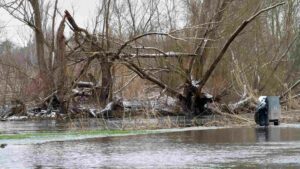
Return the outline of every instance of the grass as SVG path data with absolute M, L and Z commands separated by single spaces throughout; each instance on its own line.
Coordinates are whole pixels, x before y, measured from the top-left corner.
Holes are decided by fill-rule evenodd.
M 1 134 L 0 136 L 0 140 L 13 139 L 25 139 L 31 137 L 27 134 Z
M 138 134 L 144 134 L 151 133 L 151 132 L 143 130 L 98 130 L 83 130 L 82 131 L 78 131 L 58 132 L 43 132 L 31 133 L 11 134 L 0 134 L 0 140 L 5 140 L 9 139 L 12 140 L 25 139 L 44 138 L 48 138 L 53 137 L 51 138 L 70 136 L 114 136 L 119 135 Z

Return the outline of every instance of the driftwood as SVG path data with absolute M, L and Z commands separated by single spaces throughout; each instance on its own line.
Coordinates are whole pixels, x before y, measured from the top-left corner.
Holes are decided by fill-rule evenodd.
M 22 101 L 18 100 L 13 100 L 10 105 L 3 106 L 0 110 L 0 119 L 6 119 L 14 115 L 21 116 L 26 114 L 26 106 Z
M 105 108 L 100 111 L 98 112 L 100 113 L 95 114 L 99 117 L 114 117 L 113 113 L 123 112 L 124 110 L 123 102 L 121 101 L 114 101 L 116 102 L 111 102 L 106 105 Z
M 129 116 L 151 116 L 155 117 L 160 116 L 177 116 L 186 115 L 182 109 L 179 107 L 175 98 L 166 97 L 162 97 L 154 98 L 150 100 L 138 101 L 122 101 L 121 99 L 109 103 L 102 109 L 97 109 L 88 107 L 80 106 L 70 106 L 68 113 L 62 113 L 59 109 L 59 101 L 54 93 L 51 97 L 48 96 L 44 104 L 40 105 L 40 107 L 33 108 L 28 111 L 25 115 L 29 118 L 49 118 L 53 119 L 60 118 L 98 118 L 121 118 Z M 205 106 L 205 110 L 197 115 L 201 117 L 205 115 L 217 114 L 230 117 L 244 121 L 250 121 L 235 114 L 234 112 L 238 112 L 243 108 L 247 107 L 252 106 L 253 99 L 247 98 L 243 100 L 231 105 L 229 110 L 230 113 L 226 112 L 226 109 L 217 103 L 211 104 L 206 102 Z M 10 107 L 9 111 L 4 111 L 6 112 L 0 111 L 0 118 L 6 119 L 15 115 L 22 115 L 25 113 L 10 113 L 17 108 Z M 16 120 L 21 118 L 11 118 Z M 206 96 L 205 98 L 211 98 Z M 208 113 L 204 114 L 204 111 Z
M 6 105 L 4 106 L 0 109 L 0 119 L 5 119 L 10 116 L 13 115 L 11 109 L 12 108 L 7 105 Z
M 81 88 L 91 88 L 95 87 L 95 84 L 92 82 L 91 82 L 80 81 L 76 82 L 76 87 Z
M 252 97 L 247 97 L 235 103 L 230 104 L 224 109 L 228 108 L 227 111 L 231 113 L 239 113 L 245 111 L 245 110 L 247 111 L 251 110 L 249 111 L 255 110 L 256 106 L 256 104 Z

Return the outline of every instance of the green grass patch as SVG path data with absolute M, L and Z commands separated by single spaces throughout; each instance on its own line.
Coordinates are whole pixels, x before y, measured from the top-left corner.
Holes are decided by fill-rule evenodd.
M 67 137 L 86 136 L 111 136 L 120 135 L 139 134 L 147 134 L 152 132 L 140 130 L 82 130 L 80 131 L 76 131 L 56 132 L 48 132 L 50 131 L 43 132 L 31 133 L 11 134 L 0 134 L 0 140 L 15 139 L 13 140 L 20 139 L 32 139 L 36 138 L 40 139 L 47 138 L 54 138 Z
M 0 136 L 0 140 L 13 139 L 25 139 L 31 137 L 26 134 L 1 134 Z

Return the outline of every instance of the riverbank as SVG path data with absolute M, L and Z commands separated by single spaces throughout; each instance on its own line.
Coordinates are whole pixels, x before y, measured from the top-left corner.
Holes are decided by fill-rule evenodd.
M 33 121 L 37 123 L 44 120 L 63 122 L 63 123 L 68 122 L 69 125 L 74 126 L 80 126 L 82 129 L 89 128 L 89 125 L 96 125 L 94 124 L 84 124 L 88 119 L 93 118 L 94 123 L 97 123 L 97 129 L 130 130 L 145 130 L 177 128 L 201 126 L 207 127 L 218 126 L 216 127 L 245 126 L 256 126 L 254 119 L 255 105 L 247 99 L 248 102 L 243 102 L 243 104 L 235 104 L 235 106 L 223 106 L 217 103 L 207 103 L 204 111 L 199 115 L 186 113 L 178 107 L 176 100 L 170 97 L 161 97 L 161 99 L 144 101 L 127 101 L 121 100 L 109 103 L 103 108 L 98 108 L 93 105 L 79 105 L 70 107 L 68 113 L 61 113 L 57 107 L 54 110 L 53 106 L 43 107 L 44 106 L 28 109 L 21 109 L 23 107 L 28 107 L 21 104 L 17 104 L 3 107 L 0 111 L 2 114 L 0 112 L 0 120 L 5 121 Z M 280 122 L 285 123 L 295 123 L 300 122 L 300 110 L 295 110 L 293 111 L 282 111 Z M 15 111 L 19 109 L 24 111 L 21 113 L 15 113 Z M 233 110 L 240 110 L 238 111 L 231 111 Z
M 174 128 L 180 127 L 203 126 L 207 127 L 216 126 L 220 127 L 223 126 L 236 126 L 255 125 L 254 118 L 254 113 L 249 113 L 231 114 L 227 113 L 217 114 L 213 114 L 201 116 L 196 116 L 192 118 L 189 118 L 185 116 L 169 116 L 149 115 L 140 113 L 142 114 L 137 116 L 132 116 L 120 118 L 94 118 L 97 123 L 101 124 L 104 129 L 110 128 L 119 129 L 127 129 L 131 130 L 136 129 L 151 129 Z M 22 116 L 12 116 L 2 121 L 34 121 L 36 122 L 48 120 L 53 121 L 64 121 L 74 123 L 73 125 L 82 125 L 83 128 L 87 126 L 82 122 L 90 118 L 91 117 L 85 116 L 78 118 L 50 118 L 45 118 Z M 281 117 L 280 122 L 285 123 L 295 123 L 300 122 L 300 110 L 295 110 L 291 111 L 283 111 Z

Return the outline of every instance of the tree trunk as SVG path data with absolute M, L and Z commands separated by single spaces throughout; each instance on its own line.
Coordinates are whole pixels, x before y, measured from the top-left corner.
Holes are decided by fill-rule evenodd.
M 101 64 L 100 62 L 101 67 L 102 77 L 101 84 L 101 88 L 99 97 L 100 105 L 103 106 L 104 106 L 112 100 L 112 86 L 113 82 L 111 69 L 112 65 L 113 64 L 107 61 L 109 60 L 105 59 L 102 59 Z
M 61 113 L 65 113 L 67 112 L 67 108 L 65 100 L 65 96 L 67 89 L 67 79 L 66 75 L 67 69 L 67 61 L 65 57 L 65 47 L 66 49 L 64 33 L 65 23 L 65 17 L 64 17 L 60 24 L 57 32 L 56 43 L 57 47 L 56 56 L 58 60 L 58 75 L 59 73 L 57 84 L 57 92 L 59 103 L 60 103 Z
M 101 67 L 102 77 L 101 85 L 101 89 L 99 99 L 101 107 L 102 106 L 104 106 L 112 100 L 112 89 L 113 83 L 112 74 L 111 70 L 113 63 L 109 61 L 107 57 L 101 59 L 101 64 L 100 62 Z M 102 45 L 106 51 L 109 51 L 110 49 L 109 29 L 109 22 L 111 0 L 107 0 L 106 3 L 106 5 L 104 17 L 105 24 L 103 30 L 104 31 L 105 31 L 106 42 L 104 46 L 104 42 Z
M 186 98 L 181 100 L 180 100 L 184 112 L 185 112 L 187 116 L 191 117 L 199 115 L 202 115 L 206 113 L 208 109 L 206 108 L 205 107 L 206 104 L 213 101 L 214 99 L 212 96 L 206 93 L 200 93 L 197 89 L 197 87 L 190 84 L 186 83 L 184 87 L 183 96 Z
M 51 81 L 49 77 L 49 73 L 46 62 L 44 56 L 45 56 L 44 47 L 44 37 L 42 27 L 41 13 L 39 6 L 39 1 L 37 0 L 29 0 L 30 3 L 34 12 L 34 20 L 35 28 L 34 30 L 35 34 L 36 52 L 38 62 L 39 72 L 44 81 L 46 87 L 44 95 L 47 94 L 48 90 L 50 90 L 51 86 L 52 83 L 50 83 Z
M 181 105 L 181 106 L 186 115 L 190 117 L 192 116 L 194 112 L 193 107 L 194 103 L 193 102 L 193 97 L 195 94 L 195 87 L 189 84 L 190 83 L 185 83 L 183 91 L 183 94 L 184 98 L 180 99 L 179 98 Z

